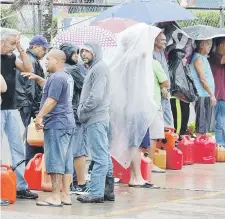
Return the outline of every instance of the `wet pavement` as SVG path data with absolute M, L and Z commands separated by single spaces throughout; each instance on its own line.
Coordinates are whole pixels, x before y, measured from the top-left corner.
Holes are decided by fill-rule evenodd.
M 161 186 L 161 189 L 156 190 L 137 188 L 130 188 L 126 185 L 120 184 L 116 184 L 116 202 L 106 202 L 103 204 L 81 204 L 76 199 L 76 195 L 72 196 L 73 206 L 65 206 L 61 208 L 47 207 L 40 207 L 36 206 L 36 201 L 22 200 L 17 200 L 15 204 L 6 207 L 2 207 L 2 219 L 84 219 L 115 219 L 190 219 L 225 219 L 225 170 L 225 163 L 217 163 L 214 165 L 197 165 L 185 166 L 182 170 L 178 171 L 167 170 L 166 174 L 159 173 L 152 176 L 154 183 Z M 44 199 L 49 193 L 39 192 L 40 199 Z

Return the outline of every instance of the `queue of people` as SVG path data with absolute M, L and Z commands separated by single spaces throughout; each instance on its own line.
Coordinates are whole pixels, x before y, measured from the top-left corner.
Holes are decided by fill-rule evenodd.
M 225 101 L 225 75 L 224 71 L 225 55 L 225 38 L 215 38 L 216 49 L 214 53 L 210 53 L 212 46 L 209 40 L 196 41 L 196 49 L 188 65 L 185 50 L 173 49 L 168 55 L 168 62 L 165 56 L 164 51 L 166 47 L 166 35 L 159 28 L 140 23 L 125 30 L 118 39 L 118 45 L 113 58 L 108 66 L 103 60 L 103 50 L 98 42 L 92 41 L 86 42 L 80 48 L 72 43 L 64 43 L 57 49 L 52 49 L 46 39 L 40 35 L 34 37 L 30 42 L 30 47 L 26 52 L 21 48 L 19 40 L 19 33 L 14 29 L 1 28 L 1 117 L 2 121 L 1 133 L 5 132 L 8 138 L 13 166 L 25 158 L 27 162 L 37 153 L 44 153 L 45 164 L 47 173 L 51 176 L 53 190 L 50 196 L 44 200 L 36 202 L 38 206 L 50 206 L 59 207 L 72 204 L 70 195 L 74 193 L 78 195 L 77 201 L 84 203 L 101 203 L 115 200 L 113 168 L 111 155 L 125 167 L 130 167 L 131 173 L 129 187 L 157 189 L 158 186 L 143 179 L 140 171 L 141 151 L 144 147 L 153 161 L 157 140 L 164 138 L 164 127 L 174 127 L 179 135 L 186 135 L 190 111 L 190 103 L 195 103 L 196 115 L 196 135 L 202 135 L 209 132 L 212 111 L 215 106 L 216 120 L 215 131 L 217 143 L 225 147 Z M 24 178 L 25 163 L 16 168 L 17 182 L 17 198 L 32 199 L 37 199 L 38 195 L 30 191 Z M 44 130 L 44 147 L 32 147 L 27 142 L 27 129 L 33 116 L 37 130 Z M 89 150 L 92 160 L 90 184 L 86 183 L 85 176 L 86 170 L 85 165 Z M 25 128 L 24 138 L 26 146 L 26 154 L 17 119 L 21 116 Z M 39 62 L 46 55 L 47 78 Z M 152 172 L 166 172 L 153 164 Z M 13 53 L 16 47 L 20 54 L 19 58 Z M 7 200 L 1 200 L 1 204 L 7 204 Z M 82 64 L 78 63 L 79 55 L 82 60 Z

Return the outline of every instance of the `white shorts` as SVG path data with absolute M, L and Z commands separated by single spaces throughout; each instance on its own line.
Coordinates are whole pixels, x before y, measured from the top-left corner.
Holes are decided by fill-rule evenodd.
M 163 139 L 165 138 L 164 129 L 164 123 L 162 107 L 159 108 L 161 109 L 159 109 L 157 114 L 154 120 L 149 129 L 150 135 L 150 139 L 152 140 Z

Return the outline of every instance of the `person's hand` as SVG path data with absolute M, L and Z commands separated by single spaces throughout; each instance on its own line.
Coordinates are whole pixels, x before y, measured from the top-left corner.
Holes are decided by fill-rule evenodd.
M 164 86 L 161 90 L 162 96 L 164 99 L 168 99 L 168 95 L 169 93 L 167 88 L 165 87 Z
M 35 120 L 35 126 L 37 131 L 42 130 L 44 127 L 43 122 L 43 118 L 38 116 L 37 116 Z
M 216 99 L 214 95 L 212 95 L 210 97 L 212 109 L 213 108 L 216 106 Z
M 36 74 L 28 72 L 21 72 L 21 74 L 22 76 L 27 78 L 31 80 L 37 80 L 38 78 L 38 76 Z
M 18 34 L 16 38 L 16 47 L 19 52 L 23 51 L 23 50 L 20 43 L 20 35 L 22 34 Z

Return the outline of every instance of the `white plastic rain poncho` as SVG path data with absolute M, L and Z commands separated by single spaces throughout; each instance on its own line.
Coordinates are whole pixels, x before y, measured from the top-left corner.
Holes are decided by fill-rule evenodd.
M 111 139 L 111 155 L 125 168 L 129 166 L 132 159 L 143 139 L 157 112 L 157 106 L 154 100 L 154 77 L 152 67 L 153 52 L 155 39 L 161 30 L 159 28 L 142 23 L 139 23 L 123 31 L 118 37 L 118 47 L 115 52 L 115 56 L 109 64 L 110 74 L 111 93 L 110 106 Z

